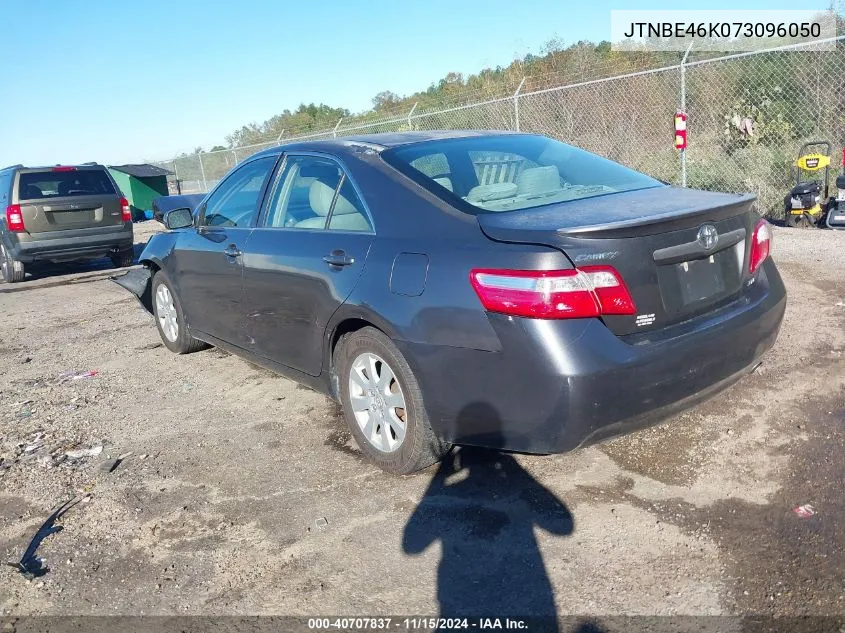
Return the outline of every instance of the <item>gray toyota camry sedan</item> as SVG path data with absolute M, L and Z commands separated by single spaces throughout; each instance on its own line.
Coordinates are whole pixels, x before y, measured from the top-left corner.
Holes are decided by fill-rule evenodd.
M 436 462 L 454 443 L 533 453 L 561 453 L 662 419 L 716 393 L 756 367 L 776 339 L 787 301 L 784 286 L 771 256 L 772 228 L 752 210 L 753 197 L 677 188 L 587 152 L 543 136 L 490 131 L 394 133 L 288 144 L 258 153 L 235 167 L 195 209 L 177 207 L 163 217 L 168 230 L 153 237 L 139 259 L 145 265 L 122 280 L 153 313 L 165 346 L 180 354 L 215 345 L 328 394 L 341 403 L 349 429 L 366 457 L 392 473 L 410 473 Z

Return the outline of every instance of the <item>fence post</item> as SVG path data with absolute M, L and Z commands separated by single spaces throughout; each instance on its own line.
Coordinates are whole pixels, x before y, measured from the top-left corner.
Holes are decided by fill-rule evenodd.
M 520 82 L 513 96 L 514 102 L 515 124 L 515 131 L 520 132 L 519 107 L 519 94 L 524 83 L 527 77 L 524 76 Z
M 337 131 L 343 119 L 343 117 L 341 117 L 334 128 L 332 133 L 334 138 L 338 137 L 337 136 Z
M 234 165 L 236 166 L 238 163 L 238 156 L 237 151 L 234 147 L 232 150 L 232 151 L 234 159 Z
M 412 122 L 411 122 L 413 114 L 417 107 L 418 103 L 419 102 L 415 102 L 407 116 L 407 122 L 409 131 L 412 131 Z
M 693 45 L 692 41 L 686 51 L 680 63 L 680 111 L 686 113 L 686 88 L 685 84 L 686 62 L 689 54 Z M 681 151 L 681 187 L 687 187 L 686 161 L 686 146 Z
M 197 154 L 202 178 L 204 192 L 208 191 L 206 176 L 202 159 L 202 153 Z
M 173 166 L 173 171 L 176 183 L 177 189 L 177 194 L 181 196 L 181 183 L 179 179 L 176 161 L 175 158 L 172 162 Z
M 281 143 L 281 139 L 285 131 L 285 129 L 283 128 L 278 136 L 276 140 L 277 145 L 280 145 Z

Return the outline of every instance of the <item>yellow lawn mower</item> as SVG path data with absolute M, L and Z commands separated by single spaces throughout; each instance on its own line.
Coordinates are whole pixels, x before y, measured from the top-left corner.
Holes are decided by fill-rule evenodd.
M 825 216 L 828 204 L 828 181 L 831 158 L 831 144 L 826 141 L 814 141 L 802 145 L 796 164 L 796 184 L 785 199 L 785 216 L 786 224 L 791 227 L 816 227 Z

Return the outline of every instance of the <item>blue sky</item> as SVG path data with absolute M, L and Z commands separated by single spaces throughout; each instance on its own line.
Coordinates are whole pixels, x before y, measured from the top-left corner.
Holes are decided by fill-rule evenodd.
M 178 152 L 224 143 L 224 136 L 244 124 L 266 119 L 301 102 L 320 102 L 357 111 L 369 108 L 371 97 L 383 89 L 403 94 L 422 89 L 451 71 L 473 73 L 487 66 L 506 65 L 515 57 L 536 52 L 554 36 L 567 42 L 608 39 L 611 9 L 634 8 L 646 9 L 679 8 L 678 2 L 594 0 L 588 3 L 557 0 L 425 0 L 418 2 L 363 0 L 357 2 L 329 0 L 147 0 L 140 2 L 93 0 L 3 0 L 0 12 L 4 26 L 0 100 L 0 164 L 51 164 L 90 161 L 116 163 L 168 157 Z M 686 8 L 796 9 L 796 0 L 712 1 L 687 3 Z M 800 8 L 826 8 L 827 2 L 814 0 Z M 19 25 L 33 25 L 33 32 Z

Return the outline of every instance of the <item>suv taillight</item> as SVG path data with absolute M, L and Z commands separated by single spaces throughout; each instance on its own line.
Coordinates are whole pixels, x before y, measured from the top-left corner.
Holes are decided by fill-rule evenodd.
M 487 269 L 471 270 L 470 280 L 485 309 L 490 311 L 519 316 L 550 319 L 597 317 L 603 315 L 621 315 L 634 314 L 636 310 L 634 302 L 624 282 L 618 272 L 610 266 L 589 266 L 571 270 L 536 271 Z
M 7 206 L 6 211 L 6 222 L 8 230 L 14 232 L 23 232 L 25 229 L 20 205 L 15 204 Z
M 123 222 L 128 222 L 132 220 L 131 209 L 128 201 L 125 197 L 121 197 L 120 200 L 122 219 Z
M 752 235 L 751 246 L 749 261 L 749 273 L 754 274 L 771 253 L 772 239 L 773 238 L 771 226 L 765 219 L 761 219 L 757 224 Z

